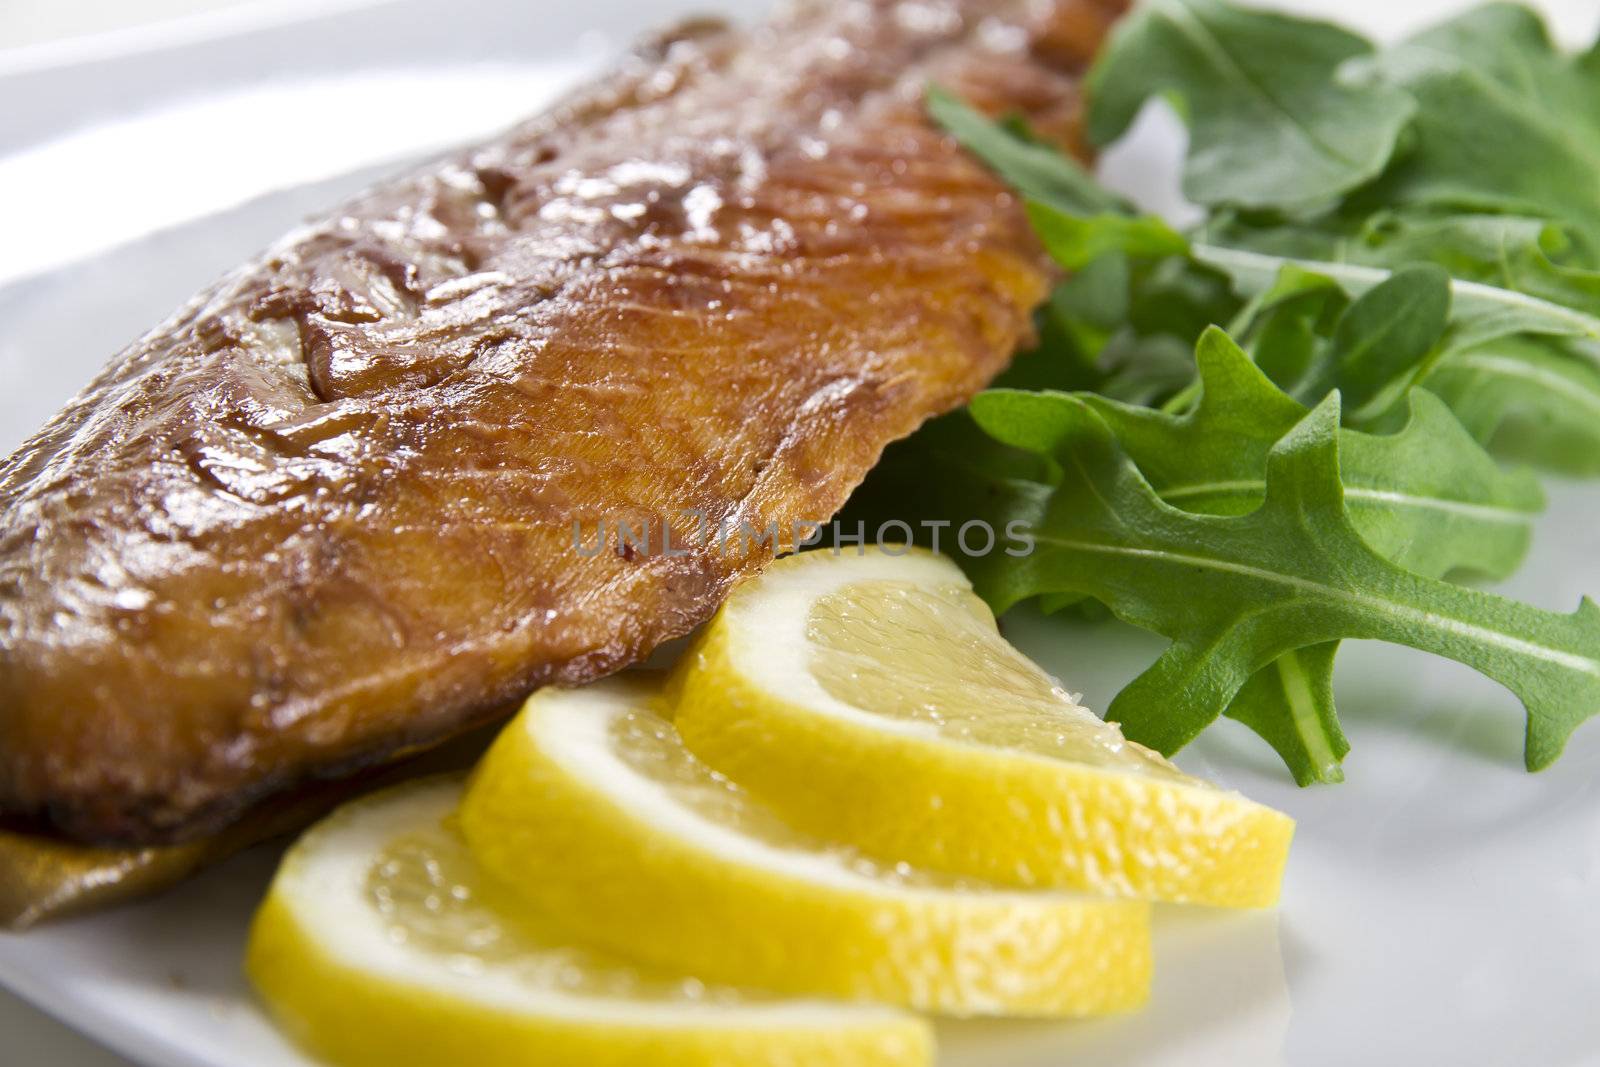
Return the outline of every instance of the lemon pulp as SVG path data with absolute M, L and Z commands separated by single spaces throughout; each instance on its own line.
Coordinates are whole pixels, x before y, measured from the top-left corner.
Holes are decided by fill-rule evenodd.
M 673 719 L 686 745 L 710 766 L 731 777 L 800 829 L 846 839 L 868 856 L 995 884 L 1032 888 L 1068 888 L 1161 901 L 1259 908 L 1277 900 L 1293 828 L 1292 819 L 1240 795 L 1190 776 L 1078 704 L 1057 682 L 1004 640 L 991 613 L 953 561 L 921 550 L 866 550 L 858 555 L 814 551 L 787 557 L 736 589 L 675 670 L 670 687 Z
M 983 888 L 965 879 L 917 869 L 904 862 L 879 863 L 844 843 L 824 840 L 798 831 L 733 781 L 706 766 L 684 746 L 672 724 L 654 711 L 634 710 L 618 713 L 608 724 L 611 748 L 620 761 L 641 777 L 662 787 L 676 802 L 705 821 L 757 844 L 811 858 L 887 886 L 908 886 L 979 891 Z
M 775 999 L 769 995 L 709 985 L 692 978 L 673 978 L 652 974 L 611 955 L 577 945 L 555 925 L 486 882 L 455 827 L 453 815 L 445 821 L 403 833 L 382 849 L 374 859 L 366 884 L 366 898 L 385 923 L 389 939 L 437 957 L 441 966 L 470 977 L 496 971 L 528 986 L 576 996 L 672 1002 L 727 1004 Z
M 987 606 L 969 588 L 950 583 L 927 586 L 892 580 L 870 580 L 850 584 L 816 598 L 807 621 L 810 672 L 830 695 L 851 706 L 869 708 L 877 715 L 928 726 L 945 738 L 1202 785 L 1151 750 L 1125 739 L 1115 725 L 1096 718 L 1051 677 L 1002 638 L 994 628 Z

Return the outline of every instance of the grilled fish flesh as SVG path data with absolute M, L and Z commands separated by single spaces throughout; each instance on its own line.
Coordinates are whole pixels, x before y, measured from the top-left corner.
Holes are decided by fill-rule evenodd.
M 939 82 L 993 113 L 1020 112 L 1047 138 L 1074 145 L 1080 75 L 1121 4 L 1113 0 L 815 0 L 748 31 L 698 21 L 660 38 L 606 80 L 503 136 L 375 188 L 226 277 L 135 343 L 0 467 L 0 816 L 84 843 L 186 842 L 220 830 L 269 797 L 422 750 L 499 714 L 507 701 L 544 683 L 579 684 L 626 666 L 707 618 L 731 586 L 772 557 L 770 541 L 696 534 L 828 519 L 889 443 L 983 387 L 1024 340 L 1052 275 L 1015 198 L 924 117 L 924 89 Z M 600 523 L 652 524 L 654 547 L 598 541 Z

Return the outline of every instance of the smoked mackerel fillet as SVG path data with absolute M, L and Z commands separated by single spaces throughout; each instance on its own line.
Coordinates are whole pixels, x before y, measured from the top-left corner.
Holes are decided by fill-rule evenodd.
M 498 139 L 374 188 L 226 277 L 131 346 L 0 468 L 0 817 L 96 844 L 172 842 L 215 832 L 273 794 L 392 759 L 464 731 L 539 684 L 580 684 L 634 662 L 707 618 L 734 582 L 759 570 L 773 550 L 751 538 L 696 537 L 698 524 L 759 530 L 831 517 L 888 443 L 979 390 L 1029 337 L 1030 313 L 1053 279 L 1016 198 L 925 118 L 924 90 L 940 83 L 994 114 L 1020 113 L 1045 137 L 1074 147 L 1080 77 L 1120 6 L 1115 0 L 843 0 L 799 3 L 754 30 L 698 21 L 659 38 L 602 81 Z M 597 543 L 597 523 L 653 524 L 651 547 Z M 661 519 L 673 524 L 672 553 L 661 551 Z

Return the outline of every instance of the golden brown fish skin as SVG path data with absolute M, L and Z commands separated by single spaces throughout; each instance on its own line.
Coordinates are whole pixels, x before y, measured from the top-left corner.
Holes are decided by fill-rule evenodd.
M 727 551 L 694 542 L 680 519 L 685 555 L 573 551 L 573 523 L 702 512 L 713 522 L 826 519 L 892 441 L 981 388 L 1023 339 L 1051 275 L 1017 204 L 982 167 L 925 122 L 922 89 L 936 80 L 1066 139 L 1075 127 L 1077 77 L 1120 5 L 1112 0 L 843 0 L 807 3 L 745 34 L 700 24 L 662 41 L 603 84 L 495 141 L 373 190 L 224 279 L 132 346 L 0 469 L 0 811 L 88 842 L 182 841 L 221 828 L 252 804 L 307 780 L 340 775 L 456 735 L 538 684 L 578 684 L 624 666 L 706 619 L 733 582 L 758 570 L 772 550 L 735 541 Z

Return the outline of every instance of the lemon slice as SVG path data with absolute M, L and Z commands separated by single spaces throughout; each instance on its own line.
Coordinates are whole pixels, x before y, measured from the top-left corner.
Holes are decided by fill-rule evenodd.
M 1189 776 L 1085 709 L 1001 636 L 992 615 L 953 561 L 926 551 L 882 548 L 837 554 L 819 550 L 786 558 L 738 588 L 680 664 L 672 684 L 676 724 L 689 748 L 713 767 L 744 784 L 797 826 L 820 830 L 848 828 L 851 841 L 872 854 L 1012 886 L 1076 888 L 1155 900 L 1260 907 L 1276 901 L 1294 826 L 1286 815 Z
M 434 1067 L 723 1067 L 728 1064 L 926 1067 L 932 1056 L 929 1027 L 917 1018 L 887 1008 L 758 998 L 655 975 L 592 950 L 575 947 L 565 935 L 527 912 L 508 912 L 447 820 L 460 798 L 461 783 L 452 777 L 402 786 L 350 804 L 307 833 L 287 855 L 252 928 L 246 968 L 267 1005 L 290 1035 L 327 1062 L 345 1067 L 425 1064 Z
M 877 867 L 852 852 L 791 829 L 743 790 L 693 758 L 658 711 L 654 685 L 618 679 L 577 690 L 545 690 L 535 695 L 490 749 L 469 787 L 460 812 L 463 834 L 484 867 L 531 904 L 594 941 L 653 963 L 717 980 L 793 993 L 885 1001 L 945 1014 L 1087 1015 L 1133 1008 L 1146 997 L 1150 968 L 1148 909 L 1144 903 L 1058 892 L 1026 893 L 956 883 L 901 867 Z

